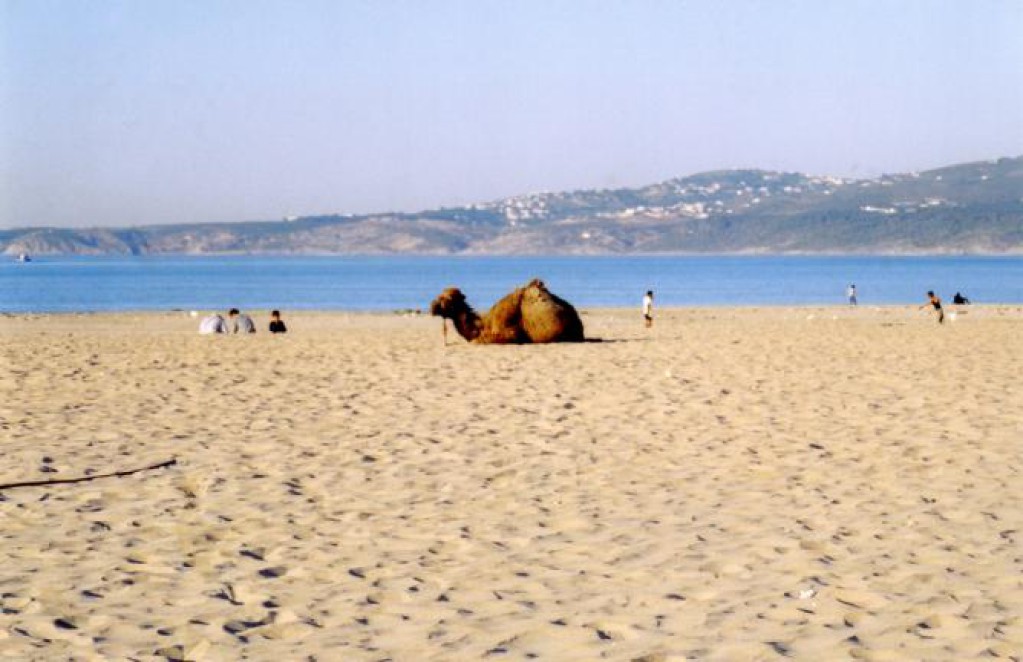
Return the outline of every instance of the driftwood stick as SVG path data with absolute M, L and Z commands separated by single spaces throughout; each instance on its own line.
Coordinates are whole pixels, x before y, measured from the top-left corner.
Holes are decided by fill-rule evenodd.
M 57 484 L 62 484 L 86 482 L 102 478 L 127 476 L 141 472 L 173 466 L 177 463 L 176 457 L 172 459 L 139 468 L 125 470 L 102 474 L 98 474 L 73 478 L 51 479 L 0 484 L 0 491 L 7 489 L 14 488 L 36 486 L 45 486 Z

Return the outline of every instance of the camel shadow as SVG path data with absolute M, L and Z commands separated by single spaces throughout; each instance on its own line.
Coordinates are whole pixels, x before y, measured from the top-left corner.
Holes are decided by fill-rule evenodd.
M 588 344 L 613 344 L 646 343 L 655 340 L 651 338 L 604 338 L 596 337 L 594 338 L 586 338 L 580 341 L 565 342 L 559 343 L 507 343 L 493 346 L 502 347 L 524 347 L 555 346 L 568 346 Z M 452 341 L 454 342 L 445 341 L 444 347 L 461 345 L 466 346 L 480 345 L 486 343 L 476 343 Z

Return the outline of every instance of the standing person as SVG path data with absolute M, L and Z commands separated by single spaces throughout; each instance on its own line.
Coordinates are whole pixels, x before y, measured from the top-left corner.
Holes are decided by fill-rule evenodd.
M 232 308 L 228 314 L 230 320 L 233 326 L 232 333 L 255 333 L 256 329 L 255 325 L 249 316 L 240 312 L 237 308 Z
M 937 315 L 938 323 L 942 324 L 944 320 L 944 316 L 941 299 L 932 291 L 928 291 L 927 294 L 928 298 L 928 302 L 919 307 L 924 308 L 929 305 L 933 307 Z
M 647 291 L 643 298 L 642 309 L 646 328 L 651 328 L 653 323 L 653 290 Z
M 847 290 L 847 294 L 848 300 L 850 305 L 855 306 L 857 305 L 857 292 L 855 284 L 850 284 Z
M 279 310 L 273 310 L 271 313 L 271 319 L 269 327 L 270 334 L 282 334 L 287 332 L 286 324 L 282 321 Z

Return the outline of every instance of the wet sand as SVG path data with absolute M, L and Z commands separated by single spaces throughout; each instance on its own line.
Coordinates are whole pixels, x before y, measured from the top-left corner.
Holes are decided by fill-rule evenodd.
M 286 313 L 287 337 L 270 337 L 265 312 L 254 315 L 262 331 L 251 337 L 201 337 L 185 313 L 0 317 L 0 483 L 80 477 L 176 460 L 171 467 L 83 483 L 0 489 L 0 659 L 379 660 L 770 660 L 779 659 L 952 660 L 1023 656 L 1023 307 L 974 307 L 939 327 L 929 312 L 905 307 L 659 310 L 654 329 L 644 330 L 638 311 L 583 311 L 587 332 L 606 342 L 556 346 L 486 347 L 441 342 L 440 321 L 427 317 L 332 313 Z

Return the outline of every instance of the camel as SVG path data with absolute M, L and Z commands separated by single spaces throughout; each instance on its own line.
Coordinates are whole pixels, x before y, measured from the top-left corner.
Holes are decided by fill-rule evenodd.
M 463 293 L 458 288 L 446 288 L 431 304 L 430 311 L 432 315 L 444 318 L 446 339 L 446 320 L 450 319 L 461 336 L 471 343 L 482 344 L 516 344 L 584 341 L 583 325 L 577 312 L 572 305 L 550 292 L 541 280 L 535 279 L 523 287 L 517 288 L 496 303 L 485 315 L 481 316 L 468 304 Z

